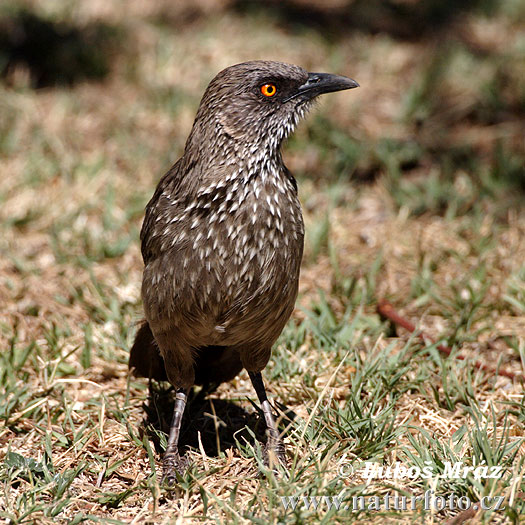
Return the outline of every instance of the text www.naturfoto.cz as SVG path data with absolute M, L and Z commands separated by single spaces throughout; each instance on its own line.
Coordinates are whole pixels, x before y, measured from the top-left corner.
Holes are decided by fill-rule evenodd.
M 382 496 L 354 496 L 346 499 L 343 492 L 336 496 L 281 496 L 281 503 L 286 510 L 292 510 L 301 509 L 317 511 L 328 511 L 332 510 L 341 511 L 383 511 L 387 510 L 400 511 L 413 511 L 422 505 L 425 510 L 440 511 L 444 509 L 463 511 L 471 508 L 486 510 L 504 510 L 504 498 L 497 496 L 491 497 L 485 496 L 478 502 L 473 502 L 466 496 L 457 496 L 453 493 L 447 496 L 435 495 L 434 490 L 427 490 L 423 496 L 404 496 L 397 493 L 387 493 Z

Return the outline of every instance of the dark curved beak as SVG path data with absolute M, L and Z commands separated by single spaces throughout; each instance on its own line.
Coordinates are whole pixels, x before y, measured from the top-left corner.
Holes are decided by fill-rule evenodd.
M 285 101 L 301 96 L 309 100 L 314 98 L 321 94 L 349 89 L 359 87 L 359 83 L 354 80 L 347 77 L 326 73 L 315 73 L 313 72 L 308 74 L 308 78 L 306 82 L 299 87 L 296 93 L 286 99 Z

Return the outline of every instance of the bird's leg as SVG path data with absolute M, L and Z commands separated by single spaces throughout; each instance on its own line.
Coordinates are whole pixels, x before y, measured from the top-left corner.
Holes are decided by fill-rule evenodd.
M 167 447 L 163 457 L 162 465 L 163 471 L 162 482 L 172 486 L 176 481 L 176 473 L 183 474 L 187 467 L 187 462 L 181 459 L 179 454 L 178 445 L 181 423 L 186 404 L 188 390 L 181 388 L 177 389 L 173 415 L 170 427 L 169 437 Z
M 267 427 L 268 432 L 266 445 L 264 451 L 264 461 L 267 466 L 274 466 L 278 463 L 285 465 L 285 450 L 278 431 L 272 411 L 271 406 L 268 400 L 261 373 L 259 372 L 249 372 L 250 379 L 259 399 Z

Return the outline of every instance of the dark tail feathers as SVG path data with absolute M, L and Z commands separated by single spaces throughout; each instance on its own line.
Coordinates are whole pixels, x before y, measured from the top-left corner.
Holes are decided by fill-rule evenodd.
M 167 377 L 165 369 L 164 362 L 147 321 L 145 319 L 141 325 L 136 334 L 134 343 L 130 351 L 129 364 L 129 368 L 135 376 L 150 378 L 160 381 L 166 381 Z
M 231 348 L 218 346 L 207 346 L 195 350 L 195 384 L 218 384 L 233 379 L 243 368 L 238 352 Z M 134 343 L 130 351 L 129 368 L 135 376 L 150 378 L 160 381 L 168 381 L 167 377 L 164 362 L 151 330 L 148 322 L 143 320 L 137 332 Z

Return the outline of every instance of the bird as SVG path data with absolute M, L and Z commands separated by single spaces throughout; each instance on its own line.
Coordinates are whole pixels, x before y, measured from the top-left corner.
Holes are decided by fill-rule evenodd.
M 294 130 L 319 95 L 358 87 L 356 80 L 335 74 L 309 72 L 299 66 L 276 61 L 254 60 L 230 66 L 220 72 L 211 80 L 202 98 L 182 156 L 160 180 L 146 210 L 140 236 L 144 267 L 141 292 L 145 317 L 138 330 L 130 352 L 129 367 L 135 376 L 169 381 L 177 391 L 167 445 L 162 461 L 163 481 L 171 486 L 188 465 L 178 452 L 180 429 L 189 391 L 193 385 L 219 384 L 231 380 L 245 368 L 261 405 L 267 429 L 265 456 L 284 463 L 284 449 L 261 374 L 270 359 L 272 347 L 292 314 L 297 296 L 304 240 L 304 226 L 296 180 L 282 160 L 281 144 Z

